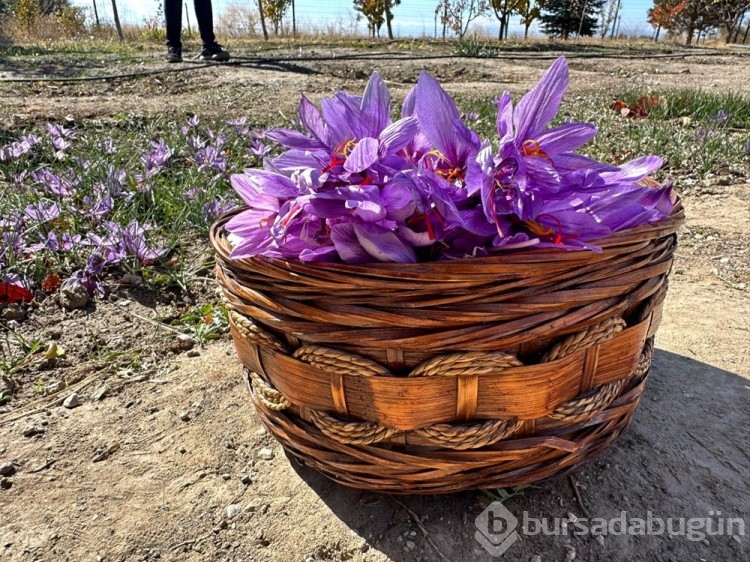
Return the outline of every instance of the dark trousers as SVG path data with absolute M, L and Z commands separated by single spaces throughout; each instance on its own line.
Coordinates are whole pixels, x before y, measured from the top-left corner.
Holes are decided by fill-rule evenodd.
M 167 47 L 181 48 L 182 12 L 183 0 L 164 0 L 164 8 L 166 24 Z M 198 26 L 203 46 L 213 45 L 216 41 L 213 29 L 213 17 L 211 0 L 194 0 L 194 9 L 198 22 Z

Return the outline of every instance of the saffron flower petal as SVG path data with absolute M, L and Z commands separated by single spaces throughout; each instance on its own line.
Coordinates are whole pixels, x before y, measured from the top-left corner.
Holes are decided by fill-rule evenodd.
M 366 137 L 359 140 L 345 160 L 344 169 L 349 172 L 358 173 L 368 169 L 378 160 L 379 148 L 379 144 L 377 139 L 370 137 Z
M 371 257 L 384 262 L 408 263 L 417 262 L 415 251 L 403 241 L 391 230 L 374 223 L 354 223 L 353 227 L 357 240 L 362 247 Z
M 563 95 L 567 88 L 569 79 L 567 62 L 564 57 L 559 57 L 544 74 L 538 84 L 522 97 L 516 107 L 513 117 L 516 139 L 526 139 L 535 138 L 557 114 Z

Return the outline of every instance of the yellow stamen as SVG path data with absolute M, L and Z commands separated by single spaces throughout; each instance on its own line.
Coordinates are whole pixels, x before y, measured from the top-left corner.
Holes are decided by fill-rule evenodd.
M 534 221 L 530 220 L 526 220 L 522 222 L 532 233 L 538 236 L 547 236 L 555 234 L 555 232 L 552 228 L 544 226 Z

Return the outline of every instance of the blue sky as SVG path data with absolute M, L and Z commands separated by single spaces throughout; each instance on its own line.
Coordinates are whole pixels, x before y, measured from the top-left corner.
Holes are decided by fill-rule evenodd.
M 353 27 L 363 34 L 366 30 L 364 23 L 355 24 L 351 0 L 296 0 L 296 14 L 299 28 L 307 25 L 321 27 L 327 22 L 339 22 L 340 26 L 349 29 Z M 434 13 L 437 0 L 402 0 L 402 4 L 394 9 L 394 32 L 403 36 L 433 35 L 435 31 Z M 646 21 L 646 13 L 653 0 L 623 0 L 621 31 L 628 34 L 641 33 L 650 33 L 651 28 Z M 122 22 L 138 23 L 156 14 L 161 0 L 121 1 L 117 3 Z M 230 4 L 247 8 L 256 6 L 254 0 L 213 0 L 214 10 L 217 18 Z M 111 19 L 111 0 L 96 0 L 100 16 L 104 19 Z M 497 33 L 497 23 L 493 17 L 476 23 L 487 33 L 491 35 Z M 92 0 L 73 0 L 74 4 L 79 5 L 91 10 Z M 522 28 L 516 23 L 517 18 L 513 18 L 511 32 L 522 32 Z M 188 0 L 189 16 L 193 27 L 195 20 L 192 10 L 192 0 Z

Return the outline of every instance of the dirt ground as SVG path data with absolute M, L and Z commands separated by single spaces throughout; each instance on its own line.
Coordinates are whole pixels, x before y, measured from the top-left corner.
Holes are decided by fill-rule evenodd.
M 747 536 L 711 536 L 695 542 L 684 537 L 611 535 L 595 540 L 590 537 L 524 535 L 500 558 L 493 558 L 475 539 L 475 519 L 493 498 L 481 492 L 429 497 L 392 497 L 343 488 L 288 458 L 260 426 L 246 392 L 231 342 L 225 337 L 188 354 L 175 348 L 175 334 L 158 321 L 186 306 L 167 297 L 160 299 L 114 280 L 112 297 L 80 312 L 64 312 L 51 300 L 31 311 L 19 330 L 61 342 L 68 352 L 64 361 L 28 372 L 17 397 L 0 409 L 0 462 L 14 465 L 0 492 L 0 559 L 15 561 L 139 561 L 143 560 L 214 561 L 462 561 L 485 560 L 750 561 Z M 616 445 L 573 475 L 532 486 L 505 500 L 505 506 L 518 517 L 614 517 L 626 510 L 628 517 L 703 518 L 718 514 L 750 522 L 750 351 L 750 179 L 737 174 L 681 184 L 688 220 L 683 229 L 648 388 L 630 428 Z M 34 83 L 0 90 L 0 113 L 5 122 L 16 125 L 30 119 L 105 117 L 127 111 L 179 110 L 260 116 L 274 111 L 292 112 L 299 91 L 322 95 L 336 88 L 359 89 L 371 69 L 378 68 L 399 96 L 404 94 L 424 66 L 438 77 L 449 92 L 491 96 L 507 86 L 516 94 L 531 87 L 549 60 L 393 59 L 300 62 L 294 66 L 223 66 L 138 80 L 62 84 Z M 698 55 L 644 60 L 595 58 L 572 60 L 571 96 L 639 85 L 684 86 L 739 90 L 750 81 L 750 59 L 737 55 Z M 141 369 L 135 373 L 105 354 L 126 348 L 139 357 Z M 51 63 L 50 69 L 0 69 L 0 77 L 59 71 Z M 70 385 L 65 392 L 35 392 L 36 380 Z M 161 53 L 146 54 L 138 70 L 162 68 Z M 72 389 L 80 395 L 83 405 L 69 410 L 60 404 Z M 309 48 L 295 53 L 329 55 L 331 49 Z M 103 61 L 100 72 L 128 70 Z M 208 280 L 200 290 L 210 296 L 215 286 Z

